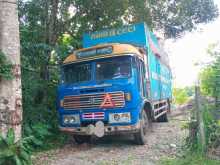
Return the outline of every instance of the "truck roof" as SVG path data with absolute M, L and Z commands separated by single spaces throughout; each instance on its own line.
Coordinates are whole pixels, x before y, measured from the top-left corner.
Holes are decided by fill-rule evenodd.
M 117 56 L 134 55 L 138 57 L 143 60 L 144 58 L 144 53 L 143 55 L 144 50 L 142 49 L 129 44 L 112 43 L 110 44 L 105 44 L 99 45 L 92 47 L 80 49 L 71 54 L 65 59 L 63 63 L 64 65 L 66 64 L 78 62 L 87 61 L 104 58 L 114 57 Z

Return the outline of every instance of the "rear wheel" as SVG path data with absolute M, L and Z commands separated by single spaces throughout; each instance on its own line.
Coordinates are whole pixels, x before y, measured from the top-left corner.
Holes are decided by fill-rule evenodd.
M 136 144 L 140 145 L 144 145 L 146 142 L 146 135 L 148 130 L 150 126 L 150 123 L 147 115 L 145 111 L 143 110 L 141 114 L 140 123 L 140 130 L 136 133 L 134 135 L 134 139 L 136 143 Z
M 74 135 L 73 137 L 75 141 L 77 144 L 90 143 L 91 141 L 91 136 L 83 135 Z

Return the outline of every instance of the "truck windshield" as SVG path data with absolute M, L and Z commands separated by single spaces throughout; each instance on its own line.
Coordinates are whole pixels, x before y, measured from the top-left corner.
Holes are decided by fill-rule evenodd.
M 112 79 L 123 78 L 127 78 L 131 76 L 131 59 L 128 57 L 117 57 L 115 58 L 109 59 L 109 58 L 102 61 L 96 63 L 96 78 L 97 80 Z
M 64 82 L 68 84 L 75 83 L 83 82 L 86 81 L 90 81 L 91 79 L 91 64 L 72 64 L 64 66 L 63 70 L 64 72 Z

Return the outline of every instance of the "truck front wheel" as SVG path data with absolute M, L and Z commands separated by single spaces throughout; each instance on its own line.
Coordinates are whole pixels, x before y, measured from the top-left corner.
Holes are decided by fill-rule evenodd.
M 140 145 L 144 145 L 146 142 L 146 135 L 148 130 L 150 126 L 150 120 L 149 120 L 147 115 L 145 111 L 143 110 L 141 114 L 140 123 L 140 130 L 136 133 L 134 135 L 134 139 L 136 143 L 136 144 Z
M 90 143 L 91 141 L 91 136 L 85 135 L 74 135 L 73 137 L 75 141 L 77 144 Z

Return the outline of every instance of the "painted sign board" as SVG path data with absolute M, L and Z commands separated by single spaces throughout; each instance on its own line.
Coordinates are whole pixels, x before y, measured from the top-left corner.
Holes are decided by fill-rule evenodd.
M 144 23 L 141 23 L 137 24 L 124 26 L 120 28 L 104 29 L 106 30 L 97 31 L 83 34 L 83 47 L 86 48 L 94 46 L 99 44 L 112 43 L 121 43 L 132 44 L 137 46 L 146 47 L 147 42 L 146 33 L 147 27 Z

